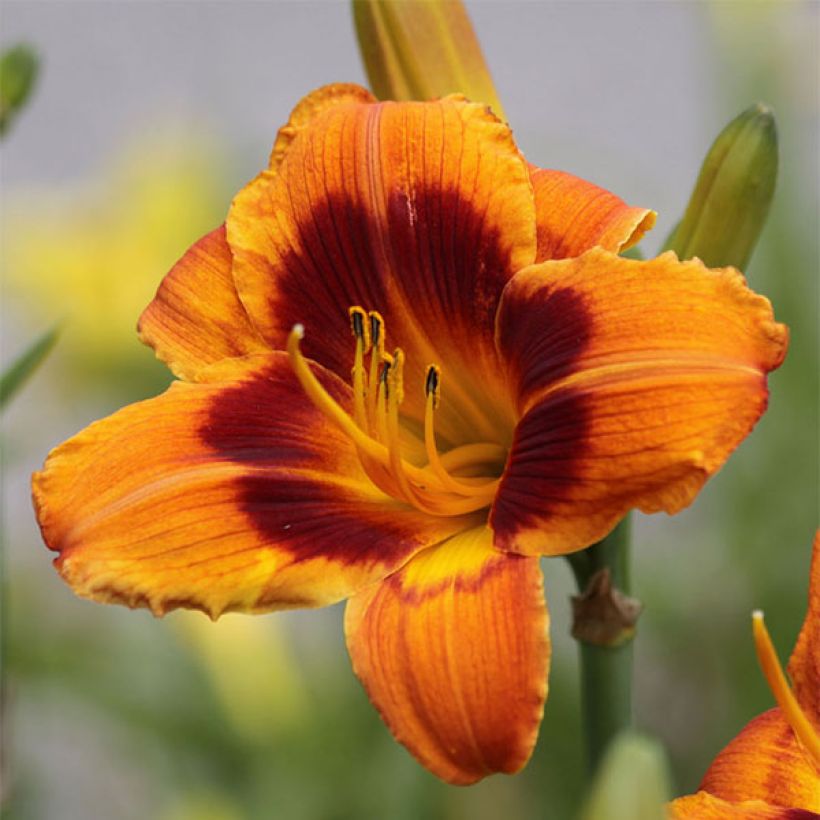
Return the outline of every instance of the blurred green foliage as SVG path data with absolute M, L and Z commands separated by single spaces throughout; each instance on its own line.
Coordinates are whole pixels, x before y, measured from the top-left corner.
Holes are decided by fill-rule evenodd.
M 0 135 L 4 135 L 27 101 L 35 85 L 39 70 L 39 60 L 33 49 L 26 44 L 19 44 L 3 51 L 0 61 Z
M 582 820 L 664 820 L 666 816 L 665 804 L 670 798 L 669 781 L 664 751 L 656 741 L 633 732 L 626 731 L 618 735 L 609 748 L 581 815 Z
M 37 338 L 10 364 L 6 367 L 0 376 L 0 409 L 2 409 L 11 397 L 18 391 L 44 360 L 55 344 L 59 334 L 59 328 L 55 327 L 47 331 Z

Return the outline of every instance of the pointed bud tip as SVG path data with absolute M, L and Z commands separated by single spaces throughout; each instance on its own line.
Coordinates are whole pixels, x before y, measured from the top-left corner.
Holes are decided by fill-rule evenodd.
M 710 267 L 732 265 L 742 270 L 747 265 L 764 225 L 775 189 L 778 164 L 778 138 L 773 108 L 758 101 L 732 119 L 717 137 L 706 155 L 684 216 L 665 246 L 676 251 L 681 259 L 699 258 Z
M 749 108 L 748 111 L 753 117 L 757 126 L 763 130 L 771 130 L 776 139 L 776 117 L 774 109 L 766 103 L 758 102 Z

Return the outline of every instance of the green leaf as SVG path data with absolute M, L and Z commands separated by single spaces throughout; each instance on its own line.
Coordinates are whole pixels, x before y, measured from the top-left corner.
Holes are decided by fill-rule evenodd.
M 0 135 L 5 134 L 9 126 L 28 99 L 35 85 L 39 70 L 39 60 L 33 49 L 26 44 L 19 44 L 4 51 L 0 60 Z
M 9 365 L 0 377 L 0 408 L 4 407 L 7 402 L 20 388 L 44 360 L 56 342 L 60 330 L 59 326 L 55 326 L 35 340 L 16 360 Z

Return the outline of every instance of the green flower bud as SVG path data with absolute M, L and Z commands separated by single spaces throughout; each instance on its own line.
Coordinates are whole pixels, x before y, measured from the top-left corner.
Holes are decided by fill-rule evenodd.
M 607 751 L 587 802 L 580 816 L 581 820 L 664 820 L 666 816 L 666 803 L 669 798 L 669 780 L 665 755 L 660 745 L 649 738 L 627 731 L 619 734 Z
M 706 157 L 683 219 L 667 241 L 665 249 L 675 250 L 682 260 L 698 256 L 708 267 L 731 265 L 742 269 L 747 265 L 764 225 L 775 188 L 778 163 L 777 133 L 773 111 L 759 102 L 739 115 L 717 137 Z
M 379 99 L 406 100 L 429 100 L 459 91 L 473 101 L 487 103 L 500 118 L 505 117 L 471 22 L 461 0 L 353 0 L 353 14 L 359 46 L 372 90 Z
M 0 58 L 0 134 L 5 133 L 11 121 L 25 103 L 35 83 L 38 71 L 38 60 L 33 50 L 24 44 L 20 44 L 6 50 Z

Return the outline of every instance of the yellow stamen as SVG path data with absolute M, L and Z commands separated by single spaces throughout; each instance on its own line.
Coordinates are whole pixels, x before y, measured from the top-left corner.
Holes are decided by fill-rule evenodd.
M 441 455 L 440 460 L 445 469 L 450 471 L 467 468 L 477 465 L 503 465 L 507 456 L 507 450 L 500 445 L 489 443 L 475 443 L 456 447 Z
M 363 353 L 368 353 L 371 347 L 371 329 L 368 320 L 368 316 L 364 309 L 358 306 L 349 307 L 349 315 L 351 323 L 351 327 L 354 337 L 363 341 Z
M 430 484 L 415 486 L 409 480 L 405 462 L 400 458 L 398 408 L 403 398 L 403 375 L 404 353 L 398 348 L 393 354 L 393 364 L 389 371 L 387 386 L 387 439 L 393 475 L 397 481 L 403 497 L 409 503 L 421 510 L 436 515 L 455 515 L 475 511 L 488 505 L 488 498 L 471 499 L 453 498 L 440 492 L 432 493 L 426 492 Z
M 304 335 L 304 326 L 296 323 L 292 328 L 287 341 L 287 350 L 293 370 L 306 394 L 321 411 L 332 420 L 353 440 L 357 447 L 379 463 L 387 464 L 387 455 L 385 447 L 374 441 L 364 433 L 326 391 L 311 370 L 300 350 L 300 342 Z
M 503 463 L 504 449 L 488 443 L 462 446 L 442 456 L 438 454 L 433 426 L 433 407 L 437 399 L 438 369 L 434 368 L 434 376 L 428 375 L 428 416 L 425 420 L 425 442 L 430 462 L 424 469 L 414 466 L 402 457 L 399 409 L 404 397 L 403 371 L 404 353 L 398 348 L 392 357 L 384 352 L 384 322 L 379 314 L 354 306 L 349 311 L 352 331 L 356 341 L 354 364 L 352 369 L 353 419 L 330 395 L 313 372 L 301 352 L 300 342 L 304 335 L 304 326 L 295 324 L 288 338 L 287 349 L 293 370 L 306 394 L 318 409 L 336 424 L 355 444 L 364 470 L 377 487 L 387 494 L 432 515 L 443 516 L 462 515 L 486 508 L 492 501 L 499 481 L 477 477 L 454 478 L 447 469 L 478 470 L 479 475 Z M 369 352 L 371 357 L 368 375 L 365 368 L 364 356 Z
M 375 311 L 370 311 L 368 315 L 371 342 L 372 346 L 369 373 L 369 379 L 370 391 L 368 395 L 367 406 L 368 416 L 372 425 L 375 427 L 374 416 L 376 416 L 377 394 L 376 386 L 379 382 L 379 369 L 383 364 L 385 343 L 384 334 L 384 322 L 380 314 Z
M 428 368 L 425 386 L 426 398 L 426 404 L 424 425 L 425 447 L 430 467 L 439 479 L 444 487 L 450 491 L 468 497 L 482 496 L 487 498 L 487 504 L 492 500 L 498 485 L 498 480 L 485 481 L 478 485 L 470 485 L 457 480 L 449 474 L 442 464 L 436 445 L 434 427 L 434 410 L 439 402 L 440 372 L 438 366 L 432 365 Z
M 758 610 L 752 613 L 755 647 L 759 661 L 770 688 L 784 716 L 804 748 L 814 760 L 816 765 L 820 768 L 820 737 L 802 710 L 786 679 L 764 621 L 763 613 Z
M 388 440 L 387 423 L 387 401 L 389 374 L 390 369 L 393 364 L 393 357 L 388 354 L 383 354 L 383 359 L 381 363 L 381 371 L 378 376 L 378 388 L 375 411 L 376 417 L 376 429 L 378 440 L 382 443 L 386 444 Z
M 315 406 L 336 424 L 354 443 L 360 451 L 381 466 L 389 469 L 391 463 L 387 448 L 364 433 L 353 420 L 336 402 L 327 392 L 311 370 L 300 349 L 300 342 L 304 335 L 304 326 L 296 323 L 292 328 L 287 341 L 287 350 L 292 368 L 303 389 Z M 430 475 L 411 465 L 404 466 L 415 480 L 425 483 L 429 481 Z
M 368 386 L 365 381 L 364 358 L 365 353 L 370 349 L 370 331 L 366 313 L 361 307 L 353 306 L 349 310 L 352 331 L 356 341 L 352 374 L 354 409 L 354 419 L 362 431 L 368 432 L 368 423 L 365 405 L 365 398 Z
M 400 454 L 399 439 L 398 408 L 403 398 L 403 369 L 404 355 L 400 348 L 393 353 L 392 367 L 387 368 L 386 377 L 386 396 L 387 402 L 386 425 L 386 435 L 392 472 L 398 483 L 402 495 L 408 503 L 424 508 L 422 500 L 418 498 L 406 475 Z

